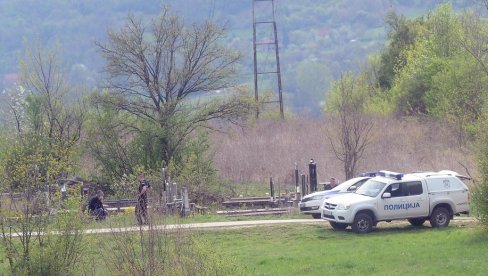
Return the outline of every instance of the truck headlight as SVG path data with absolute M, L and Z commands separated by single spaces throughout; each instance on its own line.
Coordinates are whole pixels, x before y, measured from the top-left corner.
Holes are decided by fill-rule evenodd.
M 338 204 L 336 209 L 339 210 L 348 210 L 351 206 L 351 204 Z

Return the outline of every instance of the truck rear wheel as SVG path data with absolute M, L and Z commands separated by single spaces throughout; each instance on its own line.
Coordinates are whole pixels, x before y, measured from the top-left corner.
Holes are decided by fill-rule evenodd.
M 330 224 L 333 229 L 338 230 L 343 230 L 347 228 L 348 226 L 348 224 L 343 223 L 339 223 L 331 221 L 329 221 Z
M 365 213 L 360 213 L 355 216 L 352 226 L 352 230 L 356 233 L 361 234 L 365 234 L 371 232 L 373 227 L 373 220 L 371 216 L 369 214 Z
M 432 227 L 446 227 L 449 225 L 450 219 L 450 215 L 449 210 L 443 207 L 437 207 L 432 213 L 431 217 L 430 218 L 430 223 Z
M 426 219 L 424 218 L 410 218 L 412 219 L 408 219 L 409 223 L 414 226 L 421 226 L 425 223 Z

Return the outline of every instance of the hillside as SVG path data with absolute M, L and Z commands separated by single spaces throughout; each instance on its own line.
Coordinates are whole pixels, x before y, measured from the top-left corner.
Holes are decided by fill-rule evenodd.
M 129 12 L 148 19 L 158 14 L 163 5 L 170 7 L 188 20 L 201 20 L 209 18 L 226 26 L 228 34 L 226 43 L 244 54 L 242 62 L 241 83 L 252 83 L 252 0 L 189 0 L 185 1 L 169 0 L 165 1 L 155 0 L 136 2 L 128 0 L 87 1 L 31 0 L 23 1 L 0 1 L 0 8 L 0 75 L 0 91 L 14 84 L 18 73 L 18 61 L 27 45 L 38 39 L 44 45 L 58 44 L 68 74 L 75 83 L 92 87 L 100 84 L 103 61 L 94 45 L 94 41 L 104 41 L 108 30 L 119 28 Z M 276 18 L 280 43 L 281 64 L 285 97 L 285 105 L 298 113 L 317 114 L 330 81 L 344 71 L 356 69 L 366 56 L 383 48 L 387 32 L 384 22 L 384 17 L 387 12 L 392 10 L 410 17 L 423 14 L 441 2 L 437 0 L 424 1 L 386 0 L 305 1 L 276 0 Z M 472 1 L 453 1 L 454 9 L 477 8 Z M 260 56 L 266 61 L 273 59 L 274 51 L 269 49 Z

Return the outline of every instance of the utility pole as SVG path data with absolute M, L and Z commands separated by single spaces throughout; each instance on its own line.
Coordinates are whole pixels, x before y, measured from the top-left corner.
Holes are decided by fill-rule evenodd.
M 262 103 L 264 107 L 265 104 L 278 104 L 280 112 L 281 118 L 284 119 L 283 104 L 282 89 L 278 41 L 276 20 L 275 19 L 275 9 L 274 0 L 253 0 L 253 42 L 254 64 L 254 89 L 256 102 L 259 103 L 259 96 L 260 82 L 258 78 L 261 76 L 269 75 L 273 75 L 276 77 L 277 89 L 277 99 L 276 94 L 274 92 L 272 98 Z M 274 57 L 275 68 L 271 70 L 266 69 L 266 63 L 261 66 L 258 66 L 258 52 L 262 51 L 264 47 L 273 47 L 275 52 Z M 259 38 L 257 33 L 262 34 L 262 30 L 269 29 L 271 26 L 273 34 L 273 39 L 268 39 L 260 37 Z M 269 11 L 271 15 L 257 17 L 256 14 L 257 6 L 261 6 L 258 10 L 262 13 Z M 256 112 L 256 118 L 260 117 L 259 116 L 261 106 L 258 106 Z

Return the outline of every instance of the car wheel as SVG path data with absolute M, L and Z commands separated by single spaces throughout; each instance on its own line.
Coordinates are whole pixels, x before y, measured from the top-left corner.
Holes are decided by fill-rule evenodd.
M 316 213 L 312 214 L 312 217 L 315 219 L 320 219 L 321 218 L 321 214 L 317 214 Z
M 343 223 L 339 223 L 331 221 L 329 221 L 330 224 L 333 229 L 338 230 L 343 230 L 347 228 L 348 226 L 348 224 Z
M 426 219 L 424 218 L 410 218 L 412 219 L 408 219 L 409 223 L 414 226 L 421 226 L 425 223 Z
M 432 227 L 446 227 L 449 225 L 450 219 L 450 215 L 449 210 L 443 207 L 437 207 L 433 212 L 430 218 L 430 223 Z
M 355 216 L 352 226 L 352 230 L 357 233 L 360 234 L 364 234 L 368 233 L 372 231 L 373 224 L 373 220 L 371 216 L 369 214 L 365 213 L 360 213 Z

